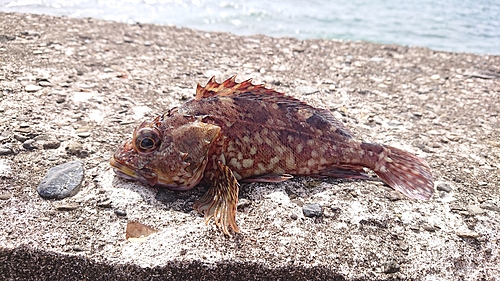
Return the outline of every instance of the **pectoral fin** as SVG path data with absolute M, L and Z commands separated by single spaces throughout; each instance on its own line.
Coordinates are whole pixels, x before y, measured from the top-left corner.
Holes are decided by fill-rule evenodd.
M 239 185 L 231 170 L 219 161 L 217 164 L 217 170 L 214 181 L 208 191 L 199 200 L 195 202 L 193 208 L 199 212 L 204 214 L 206 224 L 213 218 L 216 225 L 221 229 L 224 234 L 231 236 L 230 229 L 231 229 L 236 233 L 240 232 L 235 220 L 237 208 Z

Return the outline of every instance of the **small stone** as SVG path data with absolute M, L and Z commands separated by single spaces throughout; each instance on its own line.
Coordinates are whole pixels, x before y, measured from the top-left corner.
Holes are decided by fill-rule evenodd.
M 60 96 L 56 99 L 56 103 L 60 103 L 58 104 L 65 102 L 66 100 L 66 96 Z
M 320 205 L 316 203 L 312 203 L 314 204 L 304 204 L 302 208 L 302 210 L 305 216 L 308 217 L 320 217 L 322 214 L 322 209 Z
M 28 128 L 30 126 L 29 123 L 25 122 L 23 122 L 18 126 L 21 128 Z
M 488 183 L 483 181 L 481 181 L 479 182 L 478 183 L 479 186 L 484 186 L 488 185 Z
M 13 196 L 12 193 L 11 193 L 7 191 L 0 191 L 0 200 L 7 200 L 9 199 Z
M 33 150 L 37 148 L 35 145 L 35 140 L 33 139 L 29 139 L 24 142 L 23 142 L 22 146 L 27 150 Z
M 291 214 L 290 217 L 292 220 L 297 220 L 298 218 L 299 217 L 295 214 Z
M 102 70 L 106 73 L 114 72 L 115 71 L 111 68 L 105 68 Z
M 28 137 L 20 134 L 14 134 L 14 139 L 18 140 L 20 142 L 24 142 L 29 139 Z
M 41 81 L 40 80 L 39 85 L 43 87 L 47 87 L 51 86 L 51 83 L 48 81 Z
M 112 203 L 111 199 L 107 199 L 103 201 L 98 203 L 97 206 L 99 207 L 106 208 L 110 208 Z
M 400 265 L 393 261 L 389 261 L 391 262 L 387 262 L 384 266 L 384 273 L 388 274 L 395 273 L 400 271 Z
M 426 225 L 422 227 L 423 229 L 429 232 L 434 232 L 436 231 L 436 227 L 435 227 L 431 225 Z
M 143 45 L 144 43 L 144 46 L 151 46 L 151 42 L 149 41 L 144 41 Z
M 13 153 L 12 149 L 11 149 L 7 147 L 0 147 L 0 156 L 4 156 L 8 155 L 13 154 Z
M 480 204 L 480 208 L 487 210 L 496 211 L 496 212 L 500 212 L 500 208 L 494 204 L 492 203 L 487 202 Z
M 74 155 L 83 155 L 84 153 L 83 146 L 82 144 L 78 142 L 72 141 L 67 145 L 66 150 L 69 154 Z
M 44 52 L 41 50 L 37 50 L 33 51 L 33 54 L 38 55 L 38 54 L 42 54 Z
M 434 80 L 440 79 L 440 75 L 436 74 L 435 74 L 431 76 L 431 79 Z
M 42 198 L 49 199 L 60 199 L 75 195 L 79 191 L 84 175 L 84 166 L 82 161 L 74 161 L 66 163 L 54 167 L 50 169 L 37 187 L 37 191 Z
M 25 87 L 25 91 L 28 92 L 35 92 L 41 89 L 42 89 L 42 87 L 37 85 L 30 85 L 32 84 L 28 85 Z
M 450 186 L 446 183 L 442 182 L 440 183 L 438 183 L 436 187 L 438 191 L 443 191 L 448 193 L 452 190 Z
M 311 86 L 298 86 L 297 88 L 296 86 L 296 91 L 302 94 L 307 95 L 313 94 L 320 91 L 316 88 Z
M 83 251 L 83 249 L 80 245 L 77 245 L 73 246 L 73 251 L 78 252 L 79 252 Z
M 248 207 L 253 203 L 250 200 L 242 198 L 243 199 L 238 200 L 237 209 L 239 210 L 243 210 L 244 208 Z
M 127 36 L 124 36 L 123 39 L 124 42 L 128 43 L 132 43 L 133 41 L 133 39 Z
M 89 132 L 81 132 L 77 133 L 77 136 L 84 138 L 86 138 L 90 136 L 92 134 Z
M 44 149 L 56 149 L 60 147 L 60 141 L 59 141 L 56 139 L 50 139 L 43 142 L 43 145 L 42 145 Z
M 467 209 L 471 215 L 478 215 L 486 213 L 486 210 L 485 210 L 478 206 L 474 205 L 469 205 L 468 204 Z
M 123 217 L 127 216 L 127 215 L 126 211 L 121 210 L 119 209 L 118 209 L 114 211 L 117 216 Z
M 455 233 L 458 234 L 456 235 L 462 238 L 478 238 L 480 235 L 478 233 L 471 231 L 467 231 L 463 232 L 459 232 Z
M 69 211 L 74 210 L 80 207 L 79 204 L 75 203 L 65 203 L 63 204 L 57 205 L 55 208 L 60 211 Z

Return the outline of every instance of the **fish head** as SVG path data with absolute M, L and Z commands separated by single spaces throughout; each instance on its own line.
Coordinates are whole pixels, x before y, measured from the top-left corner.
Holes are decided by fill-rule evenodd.
M 173 190 L 186 190 L 195 186 L 202 179 L 208 159 L 208 153 L 220 132 L 220 127 L 197 121 L 184 123 L 176 126 L 161 116 L 152 121 L 145 121 L 134 130 L 132 138 L 121 145 L 116 151 L 110 161 L 111 166 L 119 177 L 132 180 L 136 180 L 149 185 L 166 187 Z

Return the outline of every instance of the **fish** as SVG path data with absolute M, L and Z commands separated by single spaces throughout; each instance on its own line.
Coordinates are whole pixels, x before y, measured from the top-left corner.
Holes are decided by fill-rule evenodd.
M 313 107 L 297 99 L 267 87 L 263 84 L 253 84 L 251 79 L 239 83 L 234 76 L 218 84 L 213 76 L 205 86 L 197 85 L 195 97 L 180 106 L 171 109 L 153 119 L 142 122 L 134 131 L 131 138 L 123 143 L 116 151 L 109 162 L 118 177 L 173 190 L 189 190 L 201 183 L 210 183 L 210 187 L 202 197 L 194 203 L 193 209 L 203 214 L 207 224 L 213 219 L 217 227 L 226 235 L 240 232 L 236 219 L 239 186 L 243 182 L 283 182 L 296 176 L 329 177 L 367 180 L 371 178 L 366 172 L 370 169 L 384 182 L 395 190 L 412 199 L 429 200 L 434 192 L 433 176 L 428 163 L 423 159 L 403 150 L 383 144 L 364 142 L 356 138 L 329 110 Z

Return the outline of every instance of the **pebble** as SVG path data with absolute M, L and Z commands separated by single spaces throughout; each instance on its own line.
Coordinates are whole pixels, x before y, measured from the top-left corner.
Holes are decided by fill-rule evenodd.
M 19 134 L 14 134 L 14 139 L 15 139 L 21 142 L 24 142 L 29 139 L 29 138 L 23 135 Z
M 77 133 L 77 136 L 84 138 L 86 138 L 90 136 L 92 134 L 89 132 L 81 132 Z
M 81 246 L 77 245 L 76 245 L 74 246 L 73 247 L 73 251 L 78 252 L 84 251 L 83 250 L 83 248 Z
M 450 186 L 446 183 L 438 183 L 436 187 L 438 191 L 443 191 L 448 193 L 452 190 Z
M 81 155 L 83 152 L 83 146 L 81 143 L 74 141 L 71 142 L 67 144 L 66 150 L 69 154 L 74 155 Z
M 302 94 L 307 95 L 313 94 L 320 91 L 316 88 L 311 86 L 298 86 L 297 88 L 296 86 L 296 91 Z
M 238 210 L 242 210 L 247 207 L 251 206 L 252 202 L 251 201 L 247 199 L 242 198 L 238 201 L 237 208 Z
M 40 80 L 39 85 L 43 87 L 47 87 L 51 86 L 51 83 L 48 81 L 41 81 Z
M 458 234 L 456 235 L 462 238 L 478 238 L 480 235 L 478 233 L 471 231 L 467 231 L 463 232 L 459 232 L 455 233 Z
M 27 150 L 33 150 L 37 148 L 34 144 L 35 144 L 35 140 L 33 139 L 29 139 L 24 142 L 23 142 L 22 146 Z
M 30 126 L 29 123 L 25 122 L 21 122 L 23 123 L 20 123 L 19 127 L 22 128 L 28 128 Z
M 118 209 L 114 211 L 117 216 L 119 216 L 123 217 L 127 216 L 127 215 L 126 211 Z
M 291 214 L 290 217 L 292 220 L 297 220 L 298 218 L 299 217 L 295 214 Z
M 98 203 L 97 206 L 99 207 L 106 208 L 110 208 L 112 203 L 111 199 L 107 199 L 103 201 Z
M 302 208 L 302 210 L 305 216 L 308 217 L 319 217 L 323 214 L 322 209 L 320 205 L 316 203 L 312 203 L 314 204 L 304 204 Z
M 30 85 L 32 84 L 28 85 L 25 87 L 25 91 L 28 92 L 35 92 L 40 90 L 41 88 L 42 90 L 42 87 L 37 85 Z
M 486 210 L 485 210 L 478 206 L 474 205 L 469 205 L 468 204 L 467 209 L 471 215 L 478 215 L 486 213 Z
M 388 274 L 395 273 L 400 271 L 400 265 L 393 261 L 389 261 L 391 262 L 387 262 L 384 266 L 384 273 Z
M 56 139 L 50 139 L 43 142 L 43 145 L 42 145 L 44 149 L 55 149 L 59 148 L 61 143 Z
M 11 149 L 7 147 L 0 147 L 0 156 L 4 156 L 8 155 L 13 154 L 13 153 L 12 149 Z
M 1 192 L 0 193 L 0 200 L 7 200 L 11 198 L 13 196 L 12 193 L 11 193 L 7 191 L 3 191 Z
M 79 191 L 84 175 L 84 167 L 82 161 L 74 161 L 66 163 L 54 167 L 50 169 L 37 187 L 37 191 L 42 198 L 49 199 L 60 199 L 75 195 Z
M 500 208 L 494 204 L 492 203 L 487 202 L 480 204 L 480 208 L 487 210 L 496 211 L 496 212 L 500 212 Z
M 57 209 L 55 210 L 64 211 L 69 211 L 74 210 L 78 208 L 79 208 L 79 204 L 75 203 L 66 203 L 59 205 L 55 207 Z

